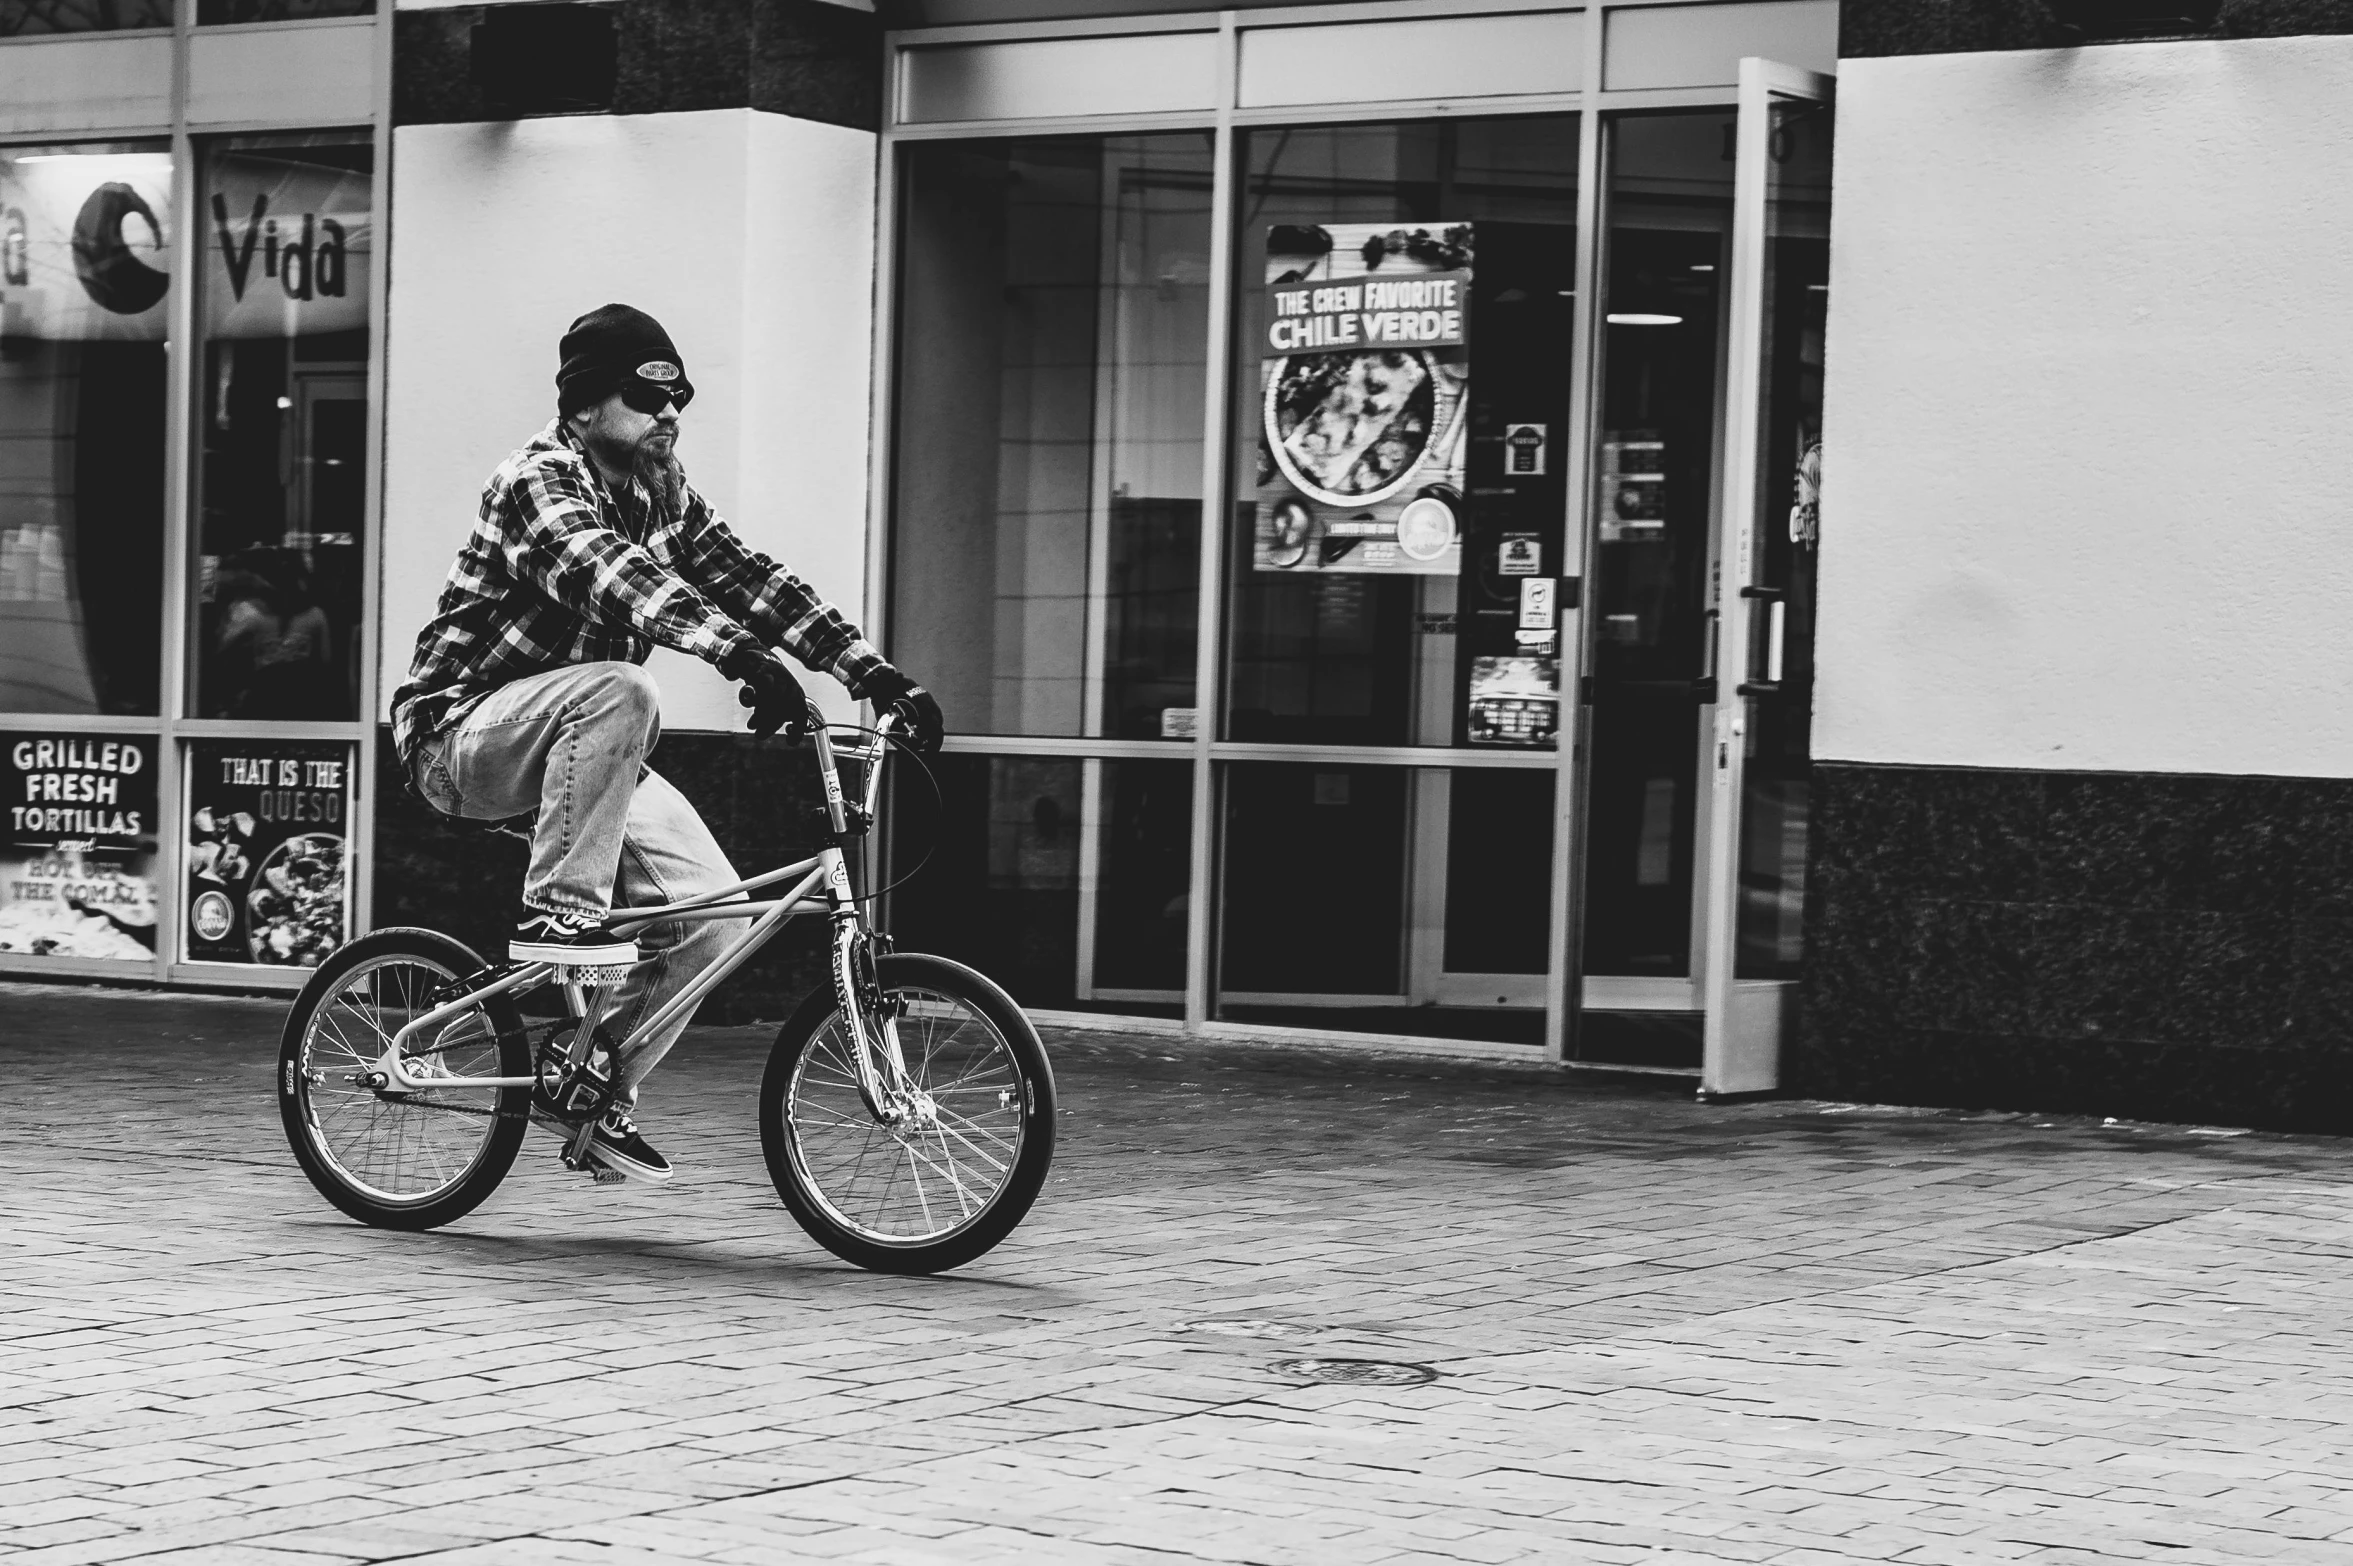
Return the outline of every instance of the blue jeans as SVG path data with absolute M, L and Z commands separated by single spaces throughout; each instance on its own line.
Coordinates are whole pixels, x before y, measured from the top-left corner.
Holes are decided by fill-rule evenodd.
M 740 879 L 691 803 L 643 762 L 660 734 L 658 697 L 650 675 L 635 663 L 599 662 L 566 667 L 503 685 L 418 746 L 413 767 L 416 784 L 429 803 L 447 815 L 490 820 L 539 811 L 521 901 L 541 911 L 592 911 L 675 902 Z M 609 1006 L 604 1031 L 620 1041 L 714 961 L 748 925 L 742 920 L 655 924 L 636 937 L 642 954 Z M 628 1098 L 686 1028 L 691 1012 L 621 1054 L 616 1066 Z

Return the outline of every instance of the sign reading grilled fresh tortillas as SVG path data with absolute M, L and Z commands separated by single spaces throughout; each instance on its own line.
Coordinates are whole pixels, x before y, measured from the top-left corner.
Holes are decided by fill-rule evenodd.
M 1460 571 L 1474 231 L 1469 224 L 1277 226 L 1269 235 L 1255 569 L 1266 571 L 1455 575 Z

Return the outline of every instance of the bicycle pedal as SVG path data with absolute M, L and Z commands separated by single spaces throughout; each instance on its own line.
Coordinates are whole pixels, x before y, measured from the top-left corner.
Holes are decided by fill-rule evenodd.
M 624 1173 L 600 1164 L 592 1164 L 590 1170 L 594 1183 L 600 1186 L 623 1183 L 628 1178 Z

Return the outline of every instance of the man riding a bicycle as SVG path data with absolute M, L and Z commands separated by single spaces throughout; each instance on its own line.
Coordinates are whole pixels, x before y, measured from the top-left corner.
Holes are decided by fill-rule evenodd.
M 739 879 L 710 831 L 680 791 L 644 764 L 660 733 L 658 692 L 643 666 L 654 644 L 696 655 L 738 683 L 755 733 L 803 723 L 808 702 L 774 647 L 837 679 L 857 698 L 898 714 L 920 749 L 938 746 L 943 724 L 937 701 L 872 648 L 855 625 L 788 570 L 744 544 L 685 480 L 675 453 L 680 414 L 695 394 L 675 345 L 651 315 L 613 303 L 578 318 L 561 340 L 557 418 L 498 466 L 484 487 L 477 523 L 457 556 L 392 708 L 401 764 L 425 801 L 447 816 L 493 820 L 538 811 L 509 959 L 584 968 L 631 965 L 607 1013 L 606 1032 L 621 1041 L 730 946 L 740 920 L 658 923 L 633 940 L 613 934 L 612 909 L 680 902 Z M 640 1136 L 632 1117 L 638 1086 L 685 1029 L 691 1010 L 612 1061 L 616 1100 L 596 1128 L 590 1155 L 619 1173 L 665 1181 L 671 1165 Z

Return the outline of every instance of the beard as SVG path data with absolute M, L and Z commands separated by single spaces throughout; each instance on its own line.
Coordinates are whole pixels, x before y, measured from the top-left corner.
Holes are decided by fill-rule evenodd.
M 657 438 L 659 431 L 649 431 L 634 444 L 612 434 L 600 423 L 591 425 L 583 434 L 593 456 L 609 474 L 626 474 L 645 487 L 662 518 L 675 519 L 680 513 L 686 480 L 675 454 L 675 438 L 666 442 Z
M 681 512 L 685 482 L 682 466 L 675 455 L 674 444 L 649 440 L 635 448 L 631 466 L 632 476 L 647 490 L 660 514 L 667 519 L 675 519 Z

